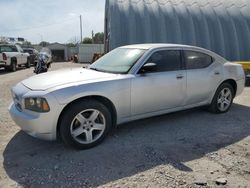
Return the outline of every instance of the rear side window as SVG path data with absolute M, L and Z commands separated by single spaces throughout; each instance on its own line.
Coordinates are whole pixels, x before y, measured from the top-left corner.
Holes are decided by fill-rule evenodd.
M 213 62 L 213 58 L 210 56 L 206 54 L 200 52 L 188 51 L 184 51 L 186 66 L 187 69 L 200 69 L 205 68 L 212 64 Z
M 28 53 L 32 55 L 33 54 L 33 50 L 25 49 L 22 50 L 26 53 Z
M 147 63 L 153 63 L 157 64 L 157 69 L 156 73 L 157 72 L 174 71 L 182 69 L 181 68 L 181 52 L 178 50 L 164 50 L 160 51 L 153 53 L 151 57 L 148 59 Z

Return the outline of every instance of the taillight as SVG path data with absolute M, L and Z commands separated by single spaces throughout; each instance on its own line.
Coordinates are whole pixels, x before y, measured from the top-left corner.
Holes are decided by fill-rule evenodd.
M 7 60 L 7 56 L 4 52 L 2 55 L 3 56 L 3 60 Z

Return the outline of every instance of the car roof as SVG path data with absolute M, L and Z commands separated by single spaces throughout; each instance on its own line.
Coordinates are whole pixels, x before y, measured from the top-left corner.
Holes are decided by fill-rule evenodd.
M 0 46 L 16 46 L 13 44 L 0 44 Z
M 226 59 L 225 59 L 219 55 L 211 51 L 200 47 L 188 45 L 177 44 L 165 43 L 146 43 L 144 44 L 136 44 L 124 46 L 118 47 L 121 48 L 132 48 L 148 50 L 156 49 L 161 48 L 184 48 L 186 50 L 196 50 L 207 54 L 215 58 L 220 60 L 220 62 L 226 62 Z
M 128 45 L 120 47 L 121 48 L 135 48 L 144 49 L 146 50 L 155 48 L 170 47 L 174 47 L 181 48 L 185 47 L 188 48 L 192 48 L 203 49 L 198 47 L 187 45 L 176 44 L 164 43 L 146 43 L 144 44 L 138 44 Z

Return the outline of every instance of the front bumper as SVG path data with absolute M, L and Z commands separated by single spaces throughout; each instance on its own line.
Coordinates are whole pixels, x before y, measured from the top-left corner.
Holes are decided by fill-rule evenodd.
M 51 120 L 51 117 L 49 113 L 37 114 L 32 115 L 24 112 L 23 111 L 19 111 L 14 103 L 11 103 L 11 104 L 8 109 L 10 114 L 12 118 L 19 127 L 28 134 L 34 137 L 39 138 L 45 140 L 55 140 L 56 138 L 56 130 Z

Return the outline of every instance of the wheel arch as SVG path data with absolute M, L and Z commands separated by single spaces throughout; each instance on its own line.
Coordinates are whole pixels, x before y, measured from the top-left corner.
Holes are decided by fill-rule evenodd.
M 11 62 L 16 62 L 17 64 L 17 58 L 15 57 L 11 57 Z
M 234 91 L 234 98 L 237 92 L 237 84 L 235 80 L 230 78 L 231 79 L 227 79 L 223 81 L 220 85 L 225 84 L 223 83 L 228 83 L 229 84 L 233 87 Z
M 68 108 L 69 108 L 73 105 L 80 101 L 85 100 L 95 100 L 101 103 L 107 107 L 111 113 L 112 123 L 112 127 L 115 127 L 117 124 L 117 112 L 114 104 L 107 98 L 103 96 L 97 95 L 89 95 L 91 96 L 86 96 L 78 98 L 72 101 L 65 106 L 61 112 L 58 119 L 57 124 L 56 130 L 57 138 L 60 138 L 60 133 L 59 128 L 60 130 L 60 124 L 63 116 Z

